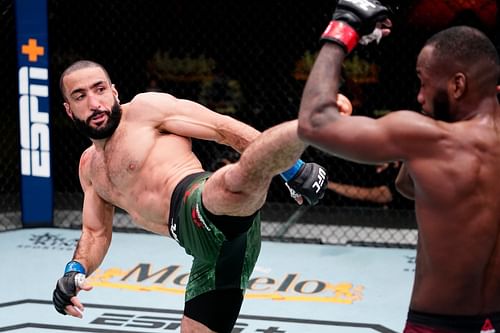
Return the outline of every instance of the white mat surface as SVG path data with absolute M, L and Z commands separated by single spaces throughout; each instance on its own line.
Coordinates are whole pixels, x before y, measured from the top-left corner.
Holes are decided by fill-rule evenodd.
M 56 281 L 61 275 L 67 262 L 71 259 L 80 232 L 76 230 L 42 228 L 0 232 L 0 332 L 140 332 L 180 332 L 179 326 L 183 305 L 183 289 L 192 259 L 171 239 L 148 234 L 115 233 L 110 250 L 100 269 L 92 278 L 94 290 L 79 294 L 86 307 L 83 319 L 59 315 L 51 305 L 51 295 Z M 414 250 L 325 245 L 264 242 L 257 266 L 252 276 L 254 282 L 248 291 L 234 332 L 295 333 L 317 333 L 400 332 L 404 326 L 414 271 Z

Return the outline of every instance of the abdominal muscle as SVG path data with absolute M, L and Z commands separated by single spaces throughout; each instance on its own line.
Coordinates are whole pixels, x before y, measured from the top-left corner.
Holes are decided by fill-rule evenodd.
M 106 166 L 108 177 L 99 176 L 93 182 L 97 192 L 102 198 L 127 212 L 136 224 L 144 229 L 163 235 L 168 235 L 168 220 L 171 196 L 178 183 L 185 177 L 190 174 L 203 171 L 201 163 L 192 152 L 190 139 L 168 134 L 155 139 L 149 149 L 143 146 L 120 144 L 120 149 L 114 150 L 110 149 L 105 160 L 110 161 L 120 161 L 120 165 L 113 165 L 109 162 Z M 131 149 L 122 150 L 124 146 Z M 134 155 L 134 159 L 126 157 Z M 117 170 L 110 173 L 109 170 Z M 134 148 L 139 148 L 135 152 Z M 127 167 L 123 168 L 124 163 Z

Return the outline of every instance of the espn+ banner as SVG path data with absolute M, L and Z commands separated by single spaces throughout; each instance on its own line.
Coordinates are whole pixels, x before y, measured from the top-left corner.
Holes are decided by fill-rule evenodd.
M 18 84 L 20 135 L 21 176 L 21 201 L 22 221 L 24 226 L 45 226 L 52 225 L 53 215 L 53 188 L 51 170 L 50 137 L 49 116 L 50 112 L 49 103 L 48 51 L 47 0 L 15 0 L 16 18 L 18 71 Z

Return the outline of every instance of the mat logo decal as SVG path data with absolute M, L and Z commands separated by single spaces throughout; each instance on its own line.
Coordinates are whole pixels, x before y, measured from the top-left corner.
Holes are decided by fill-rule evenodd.
M 407 255 L 405 256 L 406 262 L 408 266 L 404 268 L 404 271 L 407 272 L 415 272 L 416 262 L 416 256 L 414 255 L 411 256 Z
M 79 238 L 67 238 L 57 234 L 47 232 L 42 234 L 31 234 L 30 238 L 28 243 L 20 244 L 17 245 L 18 248 L 31 249 L 56 250 L 73 251 L 75 248 Z
M 113 326 L 118 326 L 149 329 L 154 329 L 175 330 L 179 329 L 181 320 L 180 315 L 176 318 L 155 316 L 144 316 L 132 314 L 112 313 L 106 312 L 89 323 L 91 324 Z
M 275 277 L 271 276 L 252 276 L 245 297 L 249 299 L 266 299 L 279 301 L 322 302 L 342 304 L 351 304 L 362 299 L 364 287 L 360 285 L 356 286 L 349 282 L 332 283 L 327 281 L 312 279 L 303 279 L 296 273 L 288 273 L 282 276 Z M 156 292 L 184 295 L 189 275 L 180 265 L 172 265 L 155 270 L 150 263 L 140 263 L 128 270 L 117 268 L 100 269 L 87 279 L 94 287 L 113 288 L 139 292 L 143 291 Z

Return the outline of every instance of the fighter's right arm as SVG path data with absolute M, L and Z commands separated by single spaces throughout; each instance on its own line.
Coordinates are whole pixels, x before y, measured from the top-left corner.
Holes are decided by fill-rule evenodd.
M 114 212 L 114 206 L 102 199 L 96 192 L 90 178 L 90 161 L 91 157 L 90 148 L 81 156 L 79 172 L 81 185 L 84 193 L 84 197 L 82 215 L 82 231 L 81 236 L 74 254 L 73 259 L 81 263 L 86 269 L 87 275 L 89 275 L 100 265 L 106 254 L 110 245 L 112 236 L 112 224 Z
M 86 283 L 82 285 L 76 282 L 79 276 L 88 276 L 100 265 L 108 250 L 111 241 L 112 229 L 112 221 L 115 207 L 108 203 L 98 196 L 93 187 L 92 182 L 89 176 L 90 172 L 91 147 L 82 154 L 79 171 L 80 180 L 84 193 L 84 199 L 82 217 L 82 231 L 81 236 L 76 248 L 72 259 L 66 266 L 63 277 L 58 280 L 53 293 L 53 302 L 57 311 L 62 314 L 69 314 L 76 317 L 82 317 L 83 306 L 76 296 L 80 290 L 89 290 L 93 287 Z

